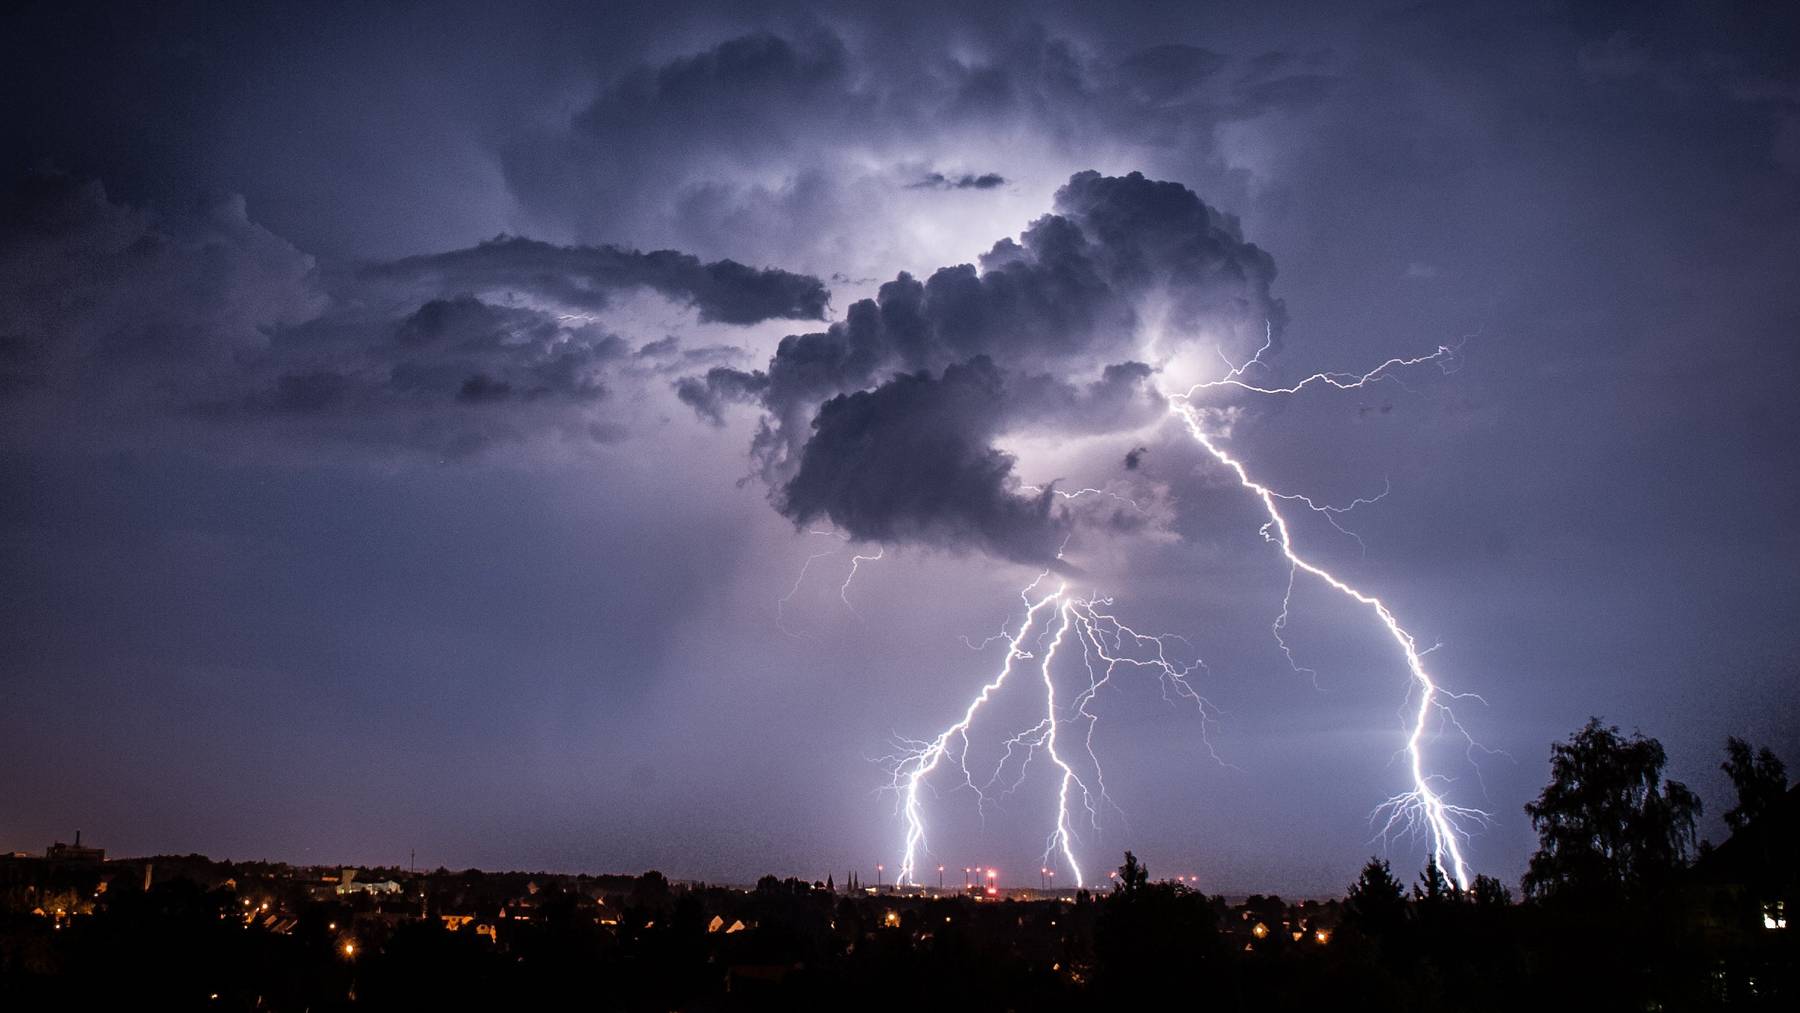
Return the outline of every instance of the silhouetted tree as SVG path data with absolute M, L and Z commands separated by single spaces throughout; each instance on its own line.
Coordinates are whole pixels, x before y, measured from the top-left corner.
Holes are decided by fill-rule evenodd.
M 1166 995 L 1180 986 L 1190 986 L 1222 953 L 1215 908 L 1204 894 L 1172 881 L 1149 883 L 1148 871 L 1131 852 L 1126 852 L 1114 890 L 1103 902 L 1096 922 L 1094 942 L 1098 981 L 1111 1002 L 1133 1006 L 1145 1004 L 1152 996 Z
M 665 909 L 669 902 L 671 893 L 670 884 L 660 871 L 652 870 L 643 874 L 634 881 L 628 894 L 628 902 L 630 906 L 654 912 Z
M 1629 737 L 1593 718 L 1566 742 L 1552 745 L 1550 782 L 1537 800 L 1524 806 L 1539 836 L 1539 850 L 1532 856 L 1522 885 L 1532 898 L 1573 893 L 1631 894 L 1661 880 L 1671 871 L 1685 864 L 1695 844 L 1695 822 L 1702 808 L 1699 799 L 1682 783 L 1661 778 L 1667 755 L 1658 741 L 1635 733 Z
M 1449 881 L 1436 861 L 1435 855 L 1428 856 L 1428 862 L 1421 874 L 1419 882 L 1413 887 L 1413 897 L 1416 902 L 1435 906 L 1461 899 L 1461 891 Z
M 1737 794 L 1737 805 L 1723 816 L 1732 833 L 1738 832 L 1775 807 L 1787 790 L 1788 782 L 1784 763 L 1767 746 L 1755 751 L 1748 742 L 1734 736 L 1727 739 L 1727 759 L 1720 767 L 1731 779 Z
M 1373 856 L 1362 869 L 1357 881 L 1349 889 L 1345 902 L 1345 922 L 1367 933 L 1378 936 L 1390 931 L 1403 921 L 1405 914 L 1405 893 L 1403 885 L 1393 874 L 1388 861 Z
M 1471 901 L 1479 908 L 1501 908 L 1510 905 L 1513 899 L 1510 891 L 1499 879 L 1486 875 L 1477 875 L 1471 886 L 1469 893 Z

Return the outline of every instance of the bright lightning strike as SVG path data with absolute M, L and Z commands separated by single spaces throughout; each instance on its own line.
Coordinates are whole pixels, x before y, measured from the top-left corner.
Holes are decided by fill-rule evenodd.
M 1433 362 L 1448 369 L 1455 351 L 1443 345 L 1430 355 L 1407 359 L 1391 359 L 1364 374 L 1316 373 L 1288 387 L 1262 387 L 1241 381 L 1242 374 L 1268 347 L 1267 342 L 1254 359 L 1215 381 L 1195 385 L 1183 394 L 1166 395 L 1172 413 L 1180 419 L 1196 442 L 1260 501 L 1269 520 L 1260 528 L 1263 537 L 1277 546 L 1289 565 L 1289 583 L 1274 629 L 1283 651 L 1293 660 L 1281 633 L 1287 623 L 1296 572 L 1305 572 L 1370 610 L 1402 653 L 1419 700 L 1404 746 L 1412 788 L 1387 800 L 1375 811 L 1384 835 L 1401 830 L 1423 831 L 1429 836 L 1434 858 L 1465 889 L 1471 882 L 1462 847 L 1469 823 L 1480 824 L 1488 818 L 1485 812 L 1448 803 L 1424 768 L 1423 743 L 1433 714 L 1441 712 L 1450 722 L 1456 723 L 1444 700 L 1457 698 L 1441 688 L 1425 666 L 1417 642 L 1381 599 L 1361 590 L 1297 553 L 1287 521 L 1276 504 L 1280 501 L 1300 500 L 1310 509 L 1327 515 L 1349 509 L 1322 507 L 1303 497 L 1280 493 L 1251 478 L 1245 465 L 1220 446 L 1218 435 L 1206 427 L 1203 408 L 1192 403 L 1197 392 L 1220 387 L 1234 387 L 1264 395 L 1293 395 L 1316 383 L 1348 391 L 1391 377 L 1393 369 Z
M 1057 808 L 1042 860 L 1067 866 L 1078 888 L 1085 884 L 1074 846 L 1080 840 L 1073 812 L 1079 803 L 1089 826 L 1098 831 L 1100 806 L 1110 803 L 1093 739 L 1097 718 L 1090 706 L 1121 665 L 1149 668 L 1159 677 L 1164 693 L 1192 700 L 1200 710 L 1203 739 L 1215 712 L 1189 681 L 1201 665 L 1173 661 L 1168 650 L 1169 637 L 1138 633 L 1108 612 L 1112 600 L 1071 596 L 1066 581 L 1050 592 L 1038 592 L 1050 573 L 1046 570 L 1020 593 L 1026 609 L 1017 629 L 968 646 L 979 649 L 996 640 L 1007 641 L 1007 653 L 997 673 L 981 688 L 956 721 L 930 740 L 902 740 L 900 754 L 888 758 L 904 834 L 897 884 L 917 885 L 916 872 L 928 851 L 923 797 L 937 771 L 949 769 L 960 775 L 955 788 L 970 788 L 984 813 L 993 797 L 989 793 L 1011 768 L 1015 773 L 1005 795 L 1022 785 L 1030 761 L 1041 752 L 1058 772 Z M 1403 655 L 1417 700 L 1403 745 L 1412 788 L 1386 800 L 1374 812 L 1384 835 L 1407 830 L 1429 836 L 1434 859 L 1465 889 L 1472 879 L 1462 849 L 1470 827 L 1487 821 L 1486 812 L 1449 803 L 1425 768 L 1424 745 L 1434 714 L 1466 734 L 1446 703 L 1460 697 L 1443 689 L 1426 668 L 1418 643 L 1382 601 L 1299 554 L 1279 503 L 1298 503 L 1363 544 L 1338 518 L 1386 496 L 1387 491 L 1340 506 L 1319 503 L 1301 494 L 1279 492 L 1251 477 L 1245 465 L 1222 447 L 1229 427 L 1208 428 L 1208 409 L 1193 403 L 1197 394 L 1224 387 L 1270 396 L 1293 396 L 1315 385 L 1349 391 L 1383 381 L 1398 381 L 1395 371 L 1432 362 L 1449 372 L 1457 350 L 1443 345 L 1430 355 L 1390 359 L 1365 373 L 1320 372 L 1285 387 L 1255 385 L 1242 377 L 1272 345 L 1268 340 L 1253 358 L 1219 378 L 1163 397 L 1197 444 L 1259 500 L 1267 517 L 1260 534 L 1278 547 L 1289 567 L 1288 584 L 1271 630 L 1295 671 L 1312 672 L 1297 663 L 1283 634 L 1289 620 L 1296 578 L 1302 571 L 1370 611 Z M 970 767 L 971 730 L 984 706 L 1003 690 L 1019 662 L 1035 662 L 1043 692 L 1043 717 L 1036 725 L 1005 740 L 1003 755 L 991 775 L 978 782 Z M 1066 707 L 1059 707 L 1054 664 L 1072 630 L 1080 647 L 1088 682 Z M 1089 488 L 1055 494 L 1068 499 L 1097 494 L 1126 499 L 1108 490 Z M 1081 761 L 1071 762 L 1064 734 L 1079 735 Z M 856 558 L 840 595 L 848 606 L 847 589 L 859 563 L 879 555 Z
M 906 752 L 895 759 L 892 785 L 900 794 L 899 807 L 905 826 L 904 850 L 896 880 L 899 885 L 915 885 L 918 862 L 926 846 L 925 823 L 921 795 L 929 776 L 947 760 L 959 767 L 965 784 L 985 800 L 981 788 L 975 785 L 967 765 L 969 730 L 982 706 L 1004 686 L 1018 660 L 1028 660 L 1032 657 L 1022 646 L 1044 608 L 1062 599 L 1063 587 L 1033 603 L 1029 597 L 1047 575 L 1047 571 L 1020 593 L 1028 606 L 1018 632 L 1008 638 L 1006 656 L 997 675 L 983 687 L 966 708 L 961 718 L 928 742 L 905 742 Z
M 999 670 L 966 707 L 960 719 L 928 741 L 902 740 L 900 754 L 888 758 L 905 834 L 897 884 L 917 885 L 914 875 L 927 852 L 923 796 L 935 771 L 953 769 L 960 777 L 956 787 L 973 791 L 983 812 L 994 798 L 990 793 L 1012 769 L 1014 779 L 1002 794 L 1009 794 L 1022 783 L 1031 760 L 1041 752 L 1057 772 L 1057 813 L 1044 845 L 1043 864 L 1059 863 L 1068 869 L 1078 889 L 1086 883 L 1075 849 L 1078 840 L 1076 805 L 1085 818 L 1079 821 L 1098 831 L 1100 807 L 1110 803 L 1093 741 L 1097 717 L 1090 706 L 1121 665 L 1149 669 L 1158 676 L 1164 691 L 1194 701 L 1206 723 L 1214 709 L 1191 684 L 1190 676 L 1203 667 L 1199 662 L 1185 663 L 1170 657 L 1170 637 L 1139 633 L 1107 612 L 1111 599 L 1072 596 L 1066 582 L 1034 599 L 1050 573 L 1046 570 L 1020 593 L 1027 608 L 1016 632 L 1002 632 L 1008 650 Z M 1036 725 L 1005 740 L 1003 755 L 990 775 L 978 782 L 970 766 L 970 732 L 982 708 L 1003 690 L 1019 662 L 1035 662 L 1043 697 L 1043 715 Z M 1059 704 L 1055 662 L 1072 635 L 1080 648 L 1086 682 L 1067 707 Z M 1068 742 L 1078 742 L 1080 761 L 1072 760 Z

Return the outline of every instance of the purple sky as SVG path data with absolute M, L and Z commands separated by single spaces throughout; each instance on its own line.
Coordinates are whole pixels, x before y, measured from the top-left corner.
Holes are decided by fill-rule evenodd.
M 1722 838 L 1724 737 L 1741 734 L 1798 762 L 1799 371 L 1800 89 L 1789 9 L 1688 4 L 862 5 L 710 5 L 354 5 L 337 10 L 168 4 L 127 12 L 32 4 L 0 21 L 0 171 L 0 849 L 36 849 L 75 830 L 115 854 L 200 851 L 220 857 L 577 869 L 727 880 L 896 868 L 903 831 L 881 757 L 952 722 L 1004 656 L 984 640 L 1023 615 L 1019 592 L 1049 565 L 1190 660 L 1211 718 L 1131 669 L 1094 698 L 1109 802 L 1073 845 L 1091 880 L 1131 847 L 1159 874 L 1193 873 L 1213 892 L 1335 893 L 1372 852 L 1416 868 L 1424 840 L 1377 840 L 1370 811 L 1406 787 L 1407 669 L 1369 614 L 1301 575 L 1285 632 L 1300 674 L 1270 632 L 1289 576 L 1254 501 L 1170 419 L 1156 393 L 1215 377 L 1275 335 L 1261 383 L 1457 347 L 1452 370 L 1423 365 L 1367 390 L 1197 397 L 1224 445 L 1270 485 L 1338 504 L 1391 491 L 1341 520 L 1363 543 L 1308 515 L 1294 526 L 1299 549 L 1385 601 L 1423 646 L 1478 748 L 1434 722 L 1425 757 L 1447 799 L 1494 814 L 1466 847 L 1473 869 L 1515 880 L 1534 841 L 1520 806 L 1544 784 L 1548 747 L 1594 714 L 1660 738 Z M 984 813 L 955 774 L 932 781 L 928 867 L 991 864 L 1035 884 L 1057 784 L 1041 755 Z M 990 767 L 1043 703 L 1022 683 L 987 710 L 970 759 Z M 1033 487 L 1116 493 L 1047 503 Z

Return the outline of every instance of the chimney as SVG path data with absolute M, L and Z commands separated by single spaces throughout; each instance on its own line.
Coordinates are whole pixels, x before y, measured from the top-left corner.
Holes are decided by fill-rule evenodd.
M 74 846 L 79 848 L 81 844 L 81 831 L 77 828 L 74 839 Z

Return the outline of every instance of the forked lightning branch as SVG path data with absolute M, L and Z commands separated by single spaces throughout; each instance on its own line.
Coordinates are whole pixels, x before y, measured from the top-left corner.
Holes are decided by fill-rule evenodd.
M 928 740 L 904 740 L 888 762 L 903 834 L 896 883 L 916 886 L 929 852 L 927 805 L 944 789 L 969 789 L 982 809 L 1019 785 L 1032 761 L 1042 758 L 1057 780 L 1056 809 L 1046 834 L 1042 862 L 1066 869 L 1077 888 L 1087 884 L 1081 858 L 1083 833 L 1099 829 L 1101 807 L 1108 805 L 1103 768 L 1093 748 L 1094 696 L 1123 669 L 1149 670 L 1165 691 L 1192 702 L 1200 710 L 1203 737 L 1214 712 L 1190 680 L 1204 666 L 1171 650 L 1179 638 L 1137 632 L 1106 611 L 1111 600 L 1079 597 L 1047 570 L 1021 592 L 1024 608 L 1016 628 L 1002 634 L 1007 651 L 994 675 L 969 700 L 956 720 Z M 1395 371 L 1430 363 L 1446 369 L 1454 362 L 1454 350 L 1445 346 L 1426 356 L 1390 359 L 1367 373 L 1316 373 L 1288 386 L 1262 386 L 1243 379 L 1268 346 L 1258 356 L 1215 379 L 1176 393 L 1161 391 L 1169 411 L 1206 455 L 1259 504 L 1267 519 L 1259 530 L 1288 571 L 1286 594 L 1272 630 L 1291 664 L 1294 659 L 1282 635 L 1297 579 L 1315 580 L 1361 607 L 1390 640 L 1409 687 L 1400 750 L 1405 759 L 1406 785 L 1375 808 L 1373 818 L 1383 839 L 1398 833 L 1422 836 L 1438 865 L 1465 889 L 1473 877 L 1463 850 L 1469 831 L 1489 818 L 1482 810 L 1448 800 L 1448 780 L 1427 768 L 1426 748 L 1439 720 L 1467 736 L 1448 707 L 1460 695 L 1448 692 L 1426 666 L 1418 642 L 1382 600 L 1302 554 L 1281 504 L 1295 502 L 1333 522 L 1347 508 L 1323 505 L 1303 495 L 1279 492 L 1253 477 L 1244 462 L 1227 450 L 1223 427 L 1208 425 L 1217 413 L 1200 399 L 1207 391 L 1228 388 L 1269 397 L 1298 396 L 1313 386 L 1349 390 L 1392 378 Z M 1002 741 L 1001 759 L 990 771 L 971 768 L 971 735 L 978 716 L 1008 685 L 1023 680 L 1042 696 L 1038 722 Z M 1060 657 L 1079 655 L 1086 678 L 1061 695 L 1055 673 Z

